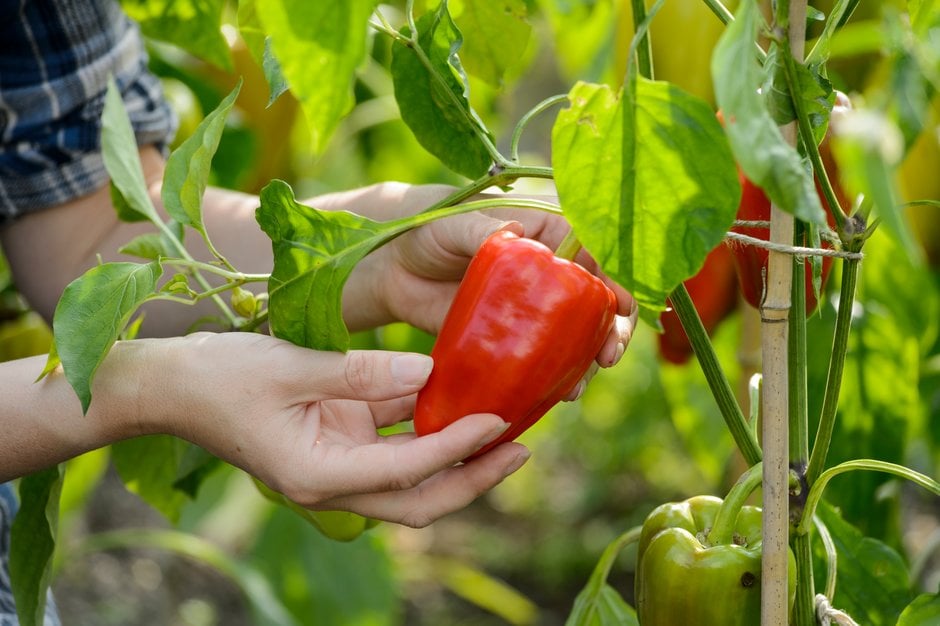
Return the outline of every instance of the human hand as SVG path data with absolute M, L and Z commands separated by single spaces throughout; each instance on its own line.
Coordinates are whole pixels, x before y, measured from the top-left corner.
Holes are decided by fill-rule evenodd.
M 161 384 L 161 404 L 148 409 L 149 430 L 159 431 L 169 424 L 171 433 L 198 444 L 249 473 L 302 506 L 317 510 L 343 510 L 419 528 L 464 507 L 520 467 L 529 456 L 523 445 L 509 442 L 462 466 L 457 463 L 500 435 L 508 425 L 495 415 L 470 415 L 437 434 L 416 438 L 413 432 L 382 436 L 376 430 L 411 418 L 417 391 L 424 385 L 431 368 L 431 359 L 423 355 L 376 351 L 351 351 L 345 354 L 311 351 L 265 335 L 243 333 L 197 334 L 171 340 L 172 365 Z

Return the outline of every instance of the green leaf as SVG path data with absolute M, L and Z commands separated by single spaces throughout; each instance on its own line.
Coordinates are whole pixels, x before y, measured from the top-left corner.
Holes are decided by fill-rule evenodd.
M 158 262 L 143 265 L 134 263 L 108 263 L 94 267 L 66 287 L 56 307 L 53 326 L 57 351 L 67 379 L 81 400 L 83 411 L 87 412 L 91 399 L 91 385 L 96 371 L 134 312 L 144 302 L 152 296 L 162 270 Z
M 367 23 L 376 4 L 376 0 L 319 0 L 313 3 L 306 0 L 267 0 L 256 4 L 256 10 L 264 30 L 271 39 L 273 50 L 285 78 L 293 94 L 300 103 L 313 134 L 313 150 L 318 152 L 322 151 L 339 121 L 351 108 L 354 71 L 365 57 Z
M 226 4 L 224 0 L 121 0 L 121 4 L 129 16 L 140 24 L 143 33 L 149 37 L 173 44 L 191 53 L 201 59 L 210 62 L 227 71 L 232 71 L 232 62 L 227 42 L 221 31 L 222 14 Z
M 735 21 L 729 25 L 721 37 L 712 57 L 712 73 L 714 78 L 716 98 L 725 120 L 725 128 L 736 160 L 749 179 L 762 188 L 777 206 L 805 221 L 825 225 L 826 219 L 816 191 L 813 177 L 794 148 L 786 142 L 758 91 L 765 81 L 765 75 L 756 59 L 754 45 L 758 29 L 759 17 L 756 2 L 741 2 Z
M 201 447 L 195 444 L 187 443 L 176 471 L 176 477 L 172 484 L 174 488 L 184 493 L 191 498 L 195 498 L 203 482 L 213 473 L 224 465 L 222 461 Z
M 145 259 L 156 261 L 161 258 L 173 256 L 172 252 L 169 248 L 168 243 L 164 235 L 156 233 L 147 233 L 136 237 L 126 244 L 119 248 L 118 252 L 124 254 L 135 256 Z
M 526 20 L 528 10 L 524 0 L 462 0 L 462 10 L 454 12 L 454 18 L 465 39 L 460 58 L 467 72 L 497 87 L 501 86 L 508 71 L 515 68 L 523 59 L 532 29 Z
M 560 112 L 552 133 L 552 163 L 563 209 L 577 236 L 610 277 L 628 289 L 647 312 L 662 310 L 668 294 L 681 282 L 698 272 L 708 252 L 719 244 L 733 222 L 741 192 L 732 156 L 713 112 L 707 104 L 672 85 L 640 78 L 635 81 L 635 93 L 624 91 L 621 98 L 606 86 L 578 83 L 569 94 L 571 107 Z
M 533 602 L 511 586 L 460 560 L 451 558 L 432 558 L 430 560 L 432 576 L 448 589 L 461 598 L 500 617 L 509 624 L 526 625 L 535 623 L 538 613 L 538 608 Z
M 400 591 L 397 586 L 397 576 L 382 537 L 375 533 L 366 533 L 354 541 L 343 543 L 333 541 L 316 532 L 311 532 L 308 523 L 282 507 L 274 507 L 270 518 L 260 533 L 248 559 L 285 602 L 294 616 L 300 616 L 299 622 L 312 625 L 341 625 L 396 626 L 404 623 Z
M 905 562 L 894 549 L 875 539 L 863 536 L 861 532 L 843 519 L 833 508 L 823 505 L 816 510 L 830 532 L 837 550 L 837 585 L 833 606 L 848 613 L 857 623 L 873 626 L 894 626 L 900 614 L 913 598 Z M 817 558 L 813 560 L 821 565 L 826 561 L 820 542 L 815 542 L 814 551 Z M 826 576 L 820 571 L 816 579 L 823 580 Z
M 471 107 L 468 98 L 468 84 L 457 55 L 462 43 L 462 36 L 447 10 L 446 2 L 442 2 L 437 10 L 423 15 L 417 22 L 417 47 L 407 46 L 399 41 L 395 43 L 392 55 L 391 70 L 396 98 L 403 120 L 412 131 L 420 144 L 452 170 L 470 178 L 476 178 L 486 173 L 494 160 L 482 138 L 490 139 L 490 134 Z M 408 28 L 402 30 L 404 37 L 412 37 Z
M 401 232 L 398 222 L 379 223 L 348 212 L 336 211 L 322 211 L 296 203 L 291 187 L 282 181 L 274 180 L 261 191 L 257 220 L 272 241 L 274 254 L 274 268 L 269 281 L 269 319 L 272 333 L 293 343 L 315 349 L 345 351 L 349 343 L 349 334 L 342 317 L 342 289 L 355 265 L 370 252 Z
M 185 493 L 175 488 L 180 465 L 187 447 L 185 441 L 166 435 L 152 435 L 125 440 L 112 445 L 112 459 L 117 471 L 128 490 L 137 495 L 172 522 L 177 522 L 187 498 Z
M 940 594 L 922 594 L 916 598 L 901 614 L 896 626 L 921 626 L 940 623 Z
M 121 95 L 113 78 L 109 78 L 102 118 L 102 154 L 105 166 L 111 178 L 113 199 L 117 193 L 116 207 L 119 217 L 128 221 L 148 220 L 156 224 L 162 222 L 149 196 L 136 141 Z
M 20 625 L 25 626 L 40 626 L 45 623 L 44 617 L 47 597 L 51 579 L 53 555 L 55 550 L 59 512 L 59 499 L 64 478 L 64 466 L 58 465 L 22 478 L 19 485 L 20 507 L 12 522 L 9 563 L 12 588 Z
M 168 158 L 164 175 L 161 193 L 164 206 L 172 218 L 181 224 L 192 227 L 207 237 L 203 221 L 202 201 L 210 176 L 212 159 L 218 147 L 225 125 L 227 117 L 240 91 L 242 83 L 241 78 L 237 85 L 219 105 L 215 110 L 208 114 L 198 126 L 194 133 L 183 142 Z

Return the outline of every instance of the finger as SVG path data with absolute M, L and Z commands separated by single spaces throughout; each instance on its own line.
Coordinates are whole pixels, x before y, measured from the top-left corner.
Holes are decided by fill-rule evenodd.
M 402 397 L 416 393 L 426 383 L 434 361 L 424 354 L 371 350 L 353 350 L 346 353 L 308 351 L 308 359 L 301 371 L 293 371 L 291 376 L 292 388 L 297 402 L 331 399 L 348 399 L 378 401 Z
M 446 468 L 411 489 L 399 491 L 341 497 L 322 503 L 316 508 L 348 510 L 373 518 L 397 523 L 416 528 L 424 527 L 443 516 L 463 508 L 494 487 L 524 464 L 529 457 L 529 451 L 519 443 L 503 443 L 482 456 L 462 465 Z
M 456 216 L 433 223 L 430 230 L 441 249 L 448 254 L 469 259 L 474 256 L 479 248 L 488 237 L 499 230 L 509 230 L 521 236 L 523 232 L 523 226 L 517 222 L 498 219 L 478 212 Z
M 383 428 L 397 424 L 403 421 L 410 420 L 413 416 L 416 403 L 416 393 L 408 396 L 384 401 L 372 402 L 369 406 L 376 428 Z
M 349 448 L 323 446 L 313 451 L 324 456 L 313 461 L 317 466 L 317 475 L 308 477 L 312 481 L 308 486 L 302 483 L 289 486 L 291 493 L 287 496 L 304 506 L 311 506 L 325 499 L 348 494 L 375 493 L 406 490 L 418 485 L 431 476 L 469 456 L 504 432 L 509 425 L 497 416 L 490 414 L 477 414 L 461 418 L 438 432 L 396 444 L 383 442 Z
M 638 318 L 638 307 L 628 316 L 616 316 L 614 324 L 597 356 L 596 361 L 601 367 L 611 367 L 620 361 L 633 335 Z

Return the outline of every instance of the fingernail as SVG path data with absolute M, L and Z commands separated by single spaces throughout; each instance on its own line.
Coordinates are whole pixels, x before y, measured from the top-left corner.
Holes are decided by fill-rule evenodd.
M 582 380 L 578 383 L 577 391 L 573 400 L 574 401 L 578 400 L 582 396 L 586 389 L 586 381 Z
M 611 365 L 618 363 L 621 359 L 625 352 L 625 346 L 622 342 L 618 342 L 616 347 L 615 354 L 612 360 Z
M 481 447 L 495 440 L 500 436 L 507 431 L 511 424 L 509 422 L 501 421 L 497 424 L 496 424 L 484 434 L 479 443 Z
M 522 467 L 531 456 L 531 452 L 527 449 L 517 455 L 510 464 L 506 467 L 505 474 L 506 475 L 512 474 Z
M 420 386 L 425 383 L 433 367 L 433 360 L 429 356 L 418 354 L 403 354 L 393 358 L 391 362 L 391 374 L 394 380 L 400 384 L 410 386 Z

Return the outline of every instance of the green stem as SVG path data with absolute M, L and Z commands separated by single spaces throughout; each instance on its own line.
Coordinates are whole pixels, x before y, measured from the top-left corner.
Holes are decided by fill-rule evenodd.
M 181 258 L 193 264 L 198 263 L 189 253 L 170 228 L 166 223 L 160 221 L 156 223 L 162 232 L 174 243 Z M 228 323 L 233 329 L 237 323 L 237 317 L 227 304 L 216 294 L 212 296 L 212 300 L 220 310 Z M 208 291 L 212 289 L 212 287 L 201 273 L 197 271 L 192 275 L 199 285 Z
M 537 104 L 524 115 L 520 119 L 516 126 L 512 135 L 510 147 L 510 159 L 515 163 L 519 163 L 519 143 L 524 129 L 533 118 L 555 105 L 565 102 L 568 98 L 567 94 L 561 94 L 548 97 Z
M 587 585 L 593 591 L 592 595 L 595 596 L 601 592 L 608 577 L 609 573 L 619 554 L 626 546 L 638 542 L 640 538 L 642 530 L 642 526 L 637 526 L 625 532 L 617 538 L 606 547 L 594 569 Z
M 670 295 L 669 299 L 688 337 L 721 413 L 737 446 L 748 464 L 753 465 L 761 460 L 762 454 L 754 432 L 750 429 L 736 400 L 731 386 L 720 364 L 696 309 L 684 285 L 680 284 Z
M 824 594 L 831 600 L 835 597 L 837 578 L 837 571 L 838 555 L 834 540 L 828 529 L 819 517 L 814 515 L 813 519 L 815 527 L 823 544 L 826 555 L 827 572 L 825 581 Z
M 797 124 L 800 138 L 805 151 L 811 162 L 814 173 L 822 191 L 830 212 L 834 219 L 839 233 L 843 230 L 847 217 L 839 202 L 822 160 L 815 138 L 810 120 L 802 96 L 799 90 L 799 80 L 797 74 L 796 61 L 791 53 L 787 40 L 781 40 L 780 44 L 783 48 L 781 56 L 784 61 L 784 68 L 793 107 L 797 117 Z
M 520 178 L 530 178 L 553 179 L 553 168 L 526 166 L 511 166 L 502 169 L 493 174 L 488 174 L 459 189 L 421 212 L 431 212 L 441 208 L 453 206 L 460 203 L 489 188 L 508 185 Z
M 636 46 L 636 53 L 638 68 L 640 75 L 648 79 L 653 79 L 653 71 L 651 41 L 648 30 L 647 19 L 647 12 L 644 0 L 631 0 L 634 27 L 636 36 L 640 38 Z
M 801 534 L 806 534 L 812 521 L 815 510 L 829 481 L 836 476 L 846 472 L 859 470 L 876 471 L 887 473 L 909 480 L 939 496 L 940 496 L 940 483 L 934 479 L 902 465 L 873 459 L 857 459 L 839 464 L 823 472 L 812 486 L 808 495 L 807 500 L 797 531 Z
M 235 283 L 241 284 L 255 282 L 264 282 L 270 279 L 270 274 L 245 274 L 237 271 L 230 271 L 208 263 L 185 259 L 162 259 L 163 263 L 195 270 L 200 270 L 215 274 Z
M 792 621 L 795 626 L 816 626 L 815 615 L 815 595 L 811 539 L 810 535 L 794 535 L 791 539 L 791 546 L 795 557 L 797 576 L 796 596 L 793 610 Z
M 812 487 L 824 468 L 834 428 L 851 324 L 859 265 L 859 261 L 850 259 L 844 262 L 840 297 L 826 386 L 820 418 L 806 474 L 807 484 Z
M 788 346 L 789 402 L 789 451 L 790 467 L 802 472 L 807 462 L 809 453 L 807 384 L 806 301 L 804 261 L 794 256 L 792 264 L 791 307 L 789 318 Z M 803 245 L 804 227 L 800 222 L 796 222 L 794 230 L 794 245 Z
M 573 260 L 577 254 L 582 248 L 581 244 L 574 232 L 572 228 L 566 235 L 555 251 L 555 257 L 568 260 Z
M 789 412 L 789 452 L 790 468 L 798 473 L 798 478 L 802 481 L 808 459 L 809 437 L 807 389 L 806 301 L 804 261 L 794 256 L 792 263 L 792 286 L 788 336 Z M 797 579 L 796 601 L 793 612 L 793 618 L 797 626 L 815 626 L 815 593 L 811 544 L 809 536 L 794 535 L 790 542 L 795 556 Z M 792 520 L 802 509 L 804 492 L 799 482 L 791 493 L 789 512 Z M 802 245 L 805 229 L 804 225 L 797 221 L 794 230 L 794 245 Z
M 734 21 L 734 17 L 730 10 L 721 3 L 720 0 L 704 0 L 704 2 L 708 7 L 718 18 L 725 25 L 729 25 Z
M 708 534 L 707 539 L 708 544 L 712 546 L 723 545 L 728 545 L 732 543 L 736 521 L 741 509 L 752 492 L 761 484 L 763 475 L 763 463 L 758 462 L 747 469 L 740 477 L 723 500 L 711 529 Z

